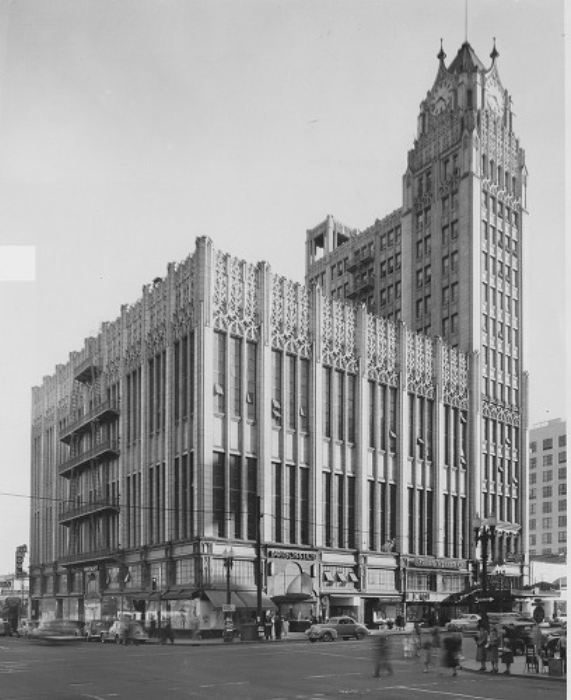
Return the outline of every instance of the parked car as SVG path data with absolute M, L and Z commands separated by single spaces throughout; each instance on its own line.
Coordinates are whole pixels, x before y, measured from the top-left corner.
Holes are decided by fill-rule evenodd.
M 102 635 L 107 633 L 112 624 L 112 621 L 92 620 L 85 623 L 83 632 L 86 643 L 94 640 L 101 641 Z
M 35 629 L 31 629 L 29 633 L 29 638 L 34 640 L 55 641 L 79 641 L 83 639 L 83 629 L 84 623 L 80 621 L 63 619 L 53 619 L 51 620 L 41 621 Z
M 16 637 L 28 637 L 32 631 L 38 627 L 39 622 L 35 620 L 30 620 L 26 618 L 20 619 L 20 621 L 18 626 L 16 630 Z
M 459 631 L 465 633 L 473 633 L 477 632 L 478 624 L 481 620 L 481 616 L 477 614 L 467 614 L 462 614 L 457 618 L 450 620 L 446 627 L 448 631 Z
M 148 642 L 149 636 L 140 623 L 129 620 L 116 620 L 107 631 L 101 630 L 101 642 L 114 642 L 118 644 L 125 643 L 123 644 L 133 643 L 138 644 Z
M 346 639 L 354 638 L 360 640 L 371 633 L 367 628 L 350 617 L 347 616 L 331 617 L 327 622 L 314 624 L 305 632 L 310 642 L 323 641 L 333 641 L 339 637 Z
M 1 619 L 0 624 L 0 635 L 5 636 L 11 636 L 13 634 L 10 622 Z

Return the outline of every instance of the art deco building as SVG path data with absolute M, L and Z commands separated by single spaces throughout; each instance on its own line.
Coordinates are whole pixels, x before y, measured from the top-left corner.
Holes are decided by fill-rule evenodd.
M 521 241 L 525 168 L 521 149 L 512 132 L 508 95 L 501 90 L 495 60 L 487 71 L 466 44 L 447 70 L 442 52 L 436 82 L 421 107 L 418 137 L 404 179 L 404 206 L 361 234 L 330 219 L 308 235 L 306 287 L 274 274 L 267 263 L 251 264 L 218 252 L 208 238 L 198 238 L 194 253 L 143 289 L 143 295 L 64 363 L 33 392 L 30 582 L 33 614 L 94 618 L 124 610 L 169 614 L 175 626 L 221 629 L 229 546 L 233 549 L 232 600 L 244 620 L 256 608 L 256 583 L 263 585 L 263 605 L 294 615 L 350 613 L 367 622 L 404 609 L 411 618 L 435 609 L 450 593 L 462 590 L 473 580 L 472 516 L 497 514 L 500 521 L 491 556 L 502 560 L 522 557 L 525 486 L 525 395 L 521 362 Z M 256 557 L 256 528 L 261 525 L 261 558 Z M 491 102 L 492 81 L 498 106 Z
M 485 67 L 468 43 L 463 44 L 454 60 L 446 67 L 444 50 L 438 54 L 439 64 L 435 81 L 420 106 L 416 138 L 403 179 L 403 206 L 361 233 L 337 222 L 331 216 L 306 234 L 306 284 L 317 284 L 334 298 L 356 300 L 387 319 L 403 320 L 409 327 L 433 337 L 439 337 L 471 356 L 474 367 L 474 422 L 468 447 L 470 468 L 466 490 L 468 522 L 476 514 L 499 519 L 493 560 L 514 559 L 513 553 L 523 553 L 526 533 L 527 374 L 523 370 L 522 255 L 524 246 L 527 174 L 525 156 L 515 132 L 511 96 L 501 81 L 497 64 L 498 53 L 494 45 L 490 67 Z M 454 496 L 442 505 L 446 521 L 453 518 Z M 420 509 L 415 503 L 410 517 L 419 523 Z M 420 409 L 412 401 L 408 410 L 412 419 Z M 419 527 L 428 528 L 425 515 Z

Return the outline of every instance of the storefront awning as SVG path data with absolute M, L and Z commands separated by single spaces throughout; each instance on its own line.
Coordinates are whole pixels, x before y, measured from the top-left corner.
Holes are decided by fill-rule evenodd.
M 189 600 L 193 597 L 193 589 L 179 589 L 175 590 L 170 590 L 161 596 L 163 600 L 182 600 L 180 599 Z
M 243 591 L 241 590 L 236 592 L 237 597 L 243 601 L 243 607 L 255 610 L 257 609 L 257 591 Z M 262 593 L 261 600 L 263 610 L 276 610 L 277 606 L 272 601 L 266 594 Z
M 203 593 L 210 601 L 215 609 L 222 609 L 223 605 L 226 605 L 227 601 L 227 592 L 219 590 L 204 590 Z M 236 609 L 246 607 L 241 599 L 237 596 L 235 592 L 231 592 L 230 597 L 230 602 L 235 605 Z

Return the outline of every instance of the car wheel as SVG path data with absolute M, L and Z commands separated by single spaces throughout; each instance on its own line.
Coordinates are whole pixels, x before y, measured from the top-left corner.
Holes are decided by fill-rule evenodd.
M 322 636 L 322 641 L 327 642 L 332 642 L 333 640 L 333 635 L 329 632 L 324 632 Z
M 360 640 L 364 639 L 365 635 L 365 634 L 362 630 L 358 630 L 355 634 L 355 638 L 358 640 Z
M 120 645 L 121 641 L 118 635 L 116 635 L 115 638 L 115 643 Z

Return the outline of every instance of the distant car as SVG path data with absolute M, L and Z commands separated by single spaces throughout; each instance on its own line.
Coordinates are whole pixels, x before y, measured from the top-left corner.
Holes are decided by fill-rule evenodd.
M 112 621 L 92 620 L 85 623 L 83 634 L 86 642 L 95 641 L 93 640 L 101 641 L 102 635 L 106 634 L 112 625 Z
M 38 627 L 39 622 L 35 620 L 31 620 L 24 618 L 20 620 L 20 622 L 16 630 L 16 637 L 28 637 L 32 631 Z
M 565 624 L 566 626 L 567 620 L 567 614 L 565 613 L 561 613 L 555 617 L 554 621 L 559 624 Z
M 63 619 L 51 619 L 53 620 L 41 621 L 36 629 L 30 629 L 29 638 L 34 640 L 55 641 L 79 641 L 83 639 L 83 629 L 84 623 L 80 621 Z
M 119 620 L 114 622 L 107 631 L 101 630 L 101 642 L 114 642 L 117 644 L 126 644 L 133 643 L 135 644 L 144 643 L 149 640 L 149 636 L 140 623 L 129 620 Z
M 363 625 L 359 623 L 352 618 L 347 616 L 331 617 L 327 622 L 314 624 L 305 632 L 310 642 L 323 641 L 333 641 L 339 637 L 346 639 L 354 638 L 360 640 L 370 634 L 369 630 Z
M 478 624 L 481 620 L 481 616 L 477 614 L 462 614 L 457 618 L 453 619 L 448 623 L 446 627 L 448 631 L 459 631 L 465 633 L 473 633 L 477 632 Z

